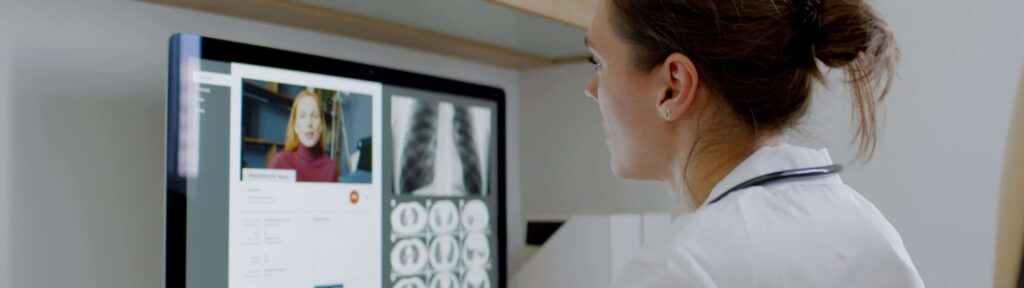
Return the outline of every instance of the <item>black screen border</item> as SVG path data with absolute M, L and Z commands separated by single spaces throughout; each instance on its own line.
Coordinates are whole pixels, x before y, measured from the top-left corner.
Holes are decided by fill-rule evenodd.
M 198 36 L 200 41 L 200 58 L 230 63 L 235 62 L 378 82 L 383 84 L 438 92 L 497 102 L 497 154 L 498 251 L 498 287 L 507 287 L 507 260 L 506 161 L 506 121 L 505 92 L 499 88 L 349 61 L 201 36 Z M 187 187 L 185 179 L 176 173 L 178 160 L 178 134 L 179 84 L 180 37 L 185 36 L 197 37 L 193 35 L 180 33 L 172 36 L 170 41 L 169 62 L 165 175 L 166 196 L 165 201 L 165 288 L 186 288 L 186 255 Z

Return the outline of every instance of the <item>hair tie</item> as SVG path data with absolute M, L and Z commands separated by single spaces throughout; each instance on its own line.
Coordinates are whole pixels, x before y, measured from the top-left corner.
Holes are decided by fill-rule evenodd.
M 821 24 L 821 12 L 823 4 L 823 0 L 798 0 L 797 3 L 803 27 L 817 30 Z

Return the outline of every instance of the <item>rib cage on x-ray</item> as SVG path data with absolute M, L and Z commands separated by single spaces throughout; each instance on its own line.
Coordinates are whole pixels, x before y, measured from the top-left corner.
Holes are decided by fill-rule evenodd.
M 441 104 L 419 100 L 413 100 L 412 110 L 407 121 L 408 127 L 404 134 L 395 191 L 401 194 L 412 194 L 423 188 L 433 185 L 434 189 L 423 193 L 435 195 L 455 195 L 459 194 L 480 195 L 485 194 L 484 170 L 481 152 L 480 140 L 487 135 L 477 135 L 478 130 L 490 128 L 488 123 L 475 123 L 482 119 L 476 119 L 470 108 L 445 102 Z M 438 183 L 453 183 L 449 188 Z M 449 109 L 445 114 L 441 112 L 442 108 Z M 456 156 L 458 163 L 450 163 Z M 446 170 L 440 172 L 436 169 Z
M 463 184 L 466 190 L 470 194 L 477 195 L 481 194 L 481 179 L 480 162 L 473 133 L 473 122 L 467 109 L 461 106 L 456 106 L 453 121 L 455 146 L 462 164 L 463 172 Z
M 412 125 L 408 131 L 406 141 L 403 150 L 403 156 L 398 191 L 403 194 L 410 194 L 417 189 L 428 185 L 433 181 L 434 175 L 433 169 L 437 144 L 437 123 L 438 119 L 437 106 L 418 101 L 415 106 L 411 121 Z

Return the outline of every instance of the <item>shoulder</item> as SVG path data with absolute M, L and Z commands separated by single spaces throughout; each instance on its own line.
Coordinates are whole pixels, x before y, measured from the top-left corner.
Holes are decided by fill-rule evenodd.
M 848 287 L 893 287 L 892 283 L 906 283 L 901 287 L 917 287 L 920 279 L 898 233 L 879 211 L 871 203 L 850 187 L 840 184 L 788 184 L 753 187 L 730 196 L 717 203 L 703 207 L 688 215 L 687 224 L 675 230 L 668 267 L 679 267 L 678 275 L 698 274 L 708 275 L 721 287 L 747 286 L 754 281 L 768 283 L 788 283 L 788 279 L 837 279 L 846 275 L 863 280 L 861 284 Z M 833 268 L 844 267 L 842 273 Z
M 324 155 L 321 159 L 321 160 L 324 164 L 324 165 L 333 169 L 337 169 L 338 165 L 338 162 L 335 161 L 326 155 Z
M 692 213 L 691 224 L 679 231 L 678 240 L 696 242 L 712 241 L 719 245 L 735 244 L 756 247 L 768 240 L 786 241 L 799 235 L 840 239 L 854 233 L 858 235 L 857 240 L 882 241 L 900 241 L 894 228 L 874 205 L 852 188 L 837 180 L 824 179 L 820 181 L 806 181 L 753 187 L 738 191 L 716 203 L 704 206 Z M 722 242 L 722 236 L 738 240 Z
M 292 152 L 284 151 L 276 154 L 273 160 L 269 163 L 268 168 L 291 168 L 291 164 Z
M 709 269 L 719 264 L 706 262 L 710 259 L 695 253 L 703 250 L 693 247 L 691 240 L 684 240 L 685 236 L 684 230 L 692 229 L 692 214 L 688 214 L 675 219 L 667 230 L 669 232 L 644 243 L 642 247 L 627 265 L 618 273 L 611 287 L 719 287 Z
M 338 163 L 325 154 L 321 154 L 315 162 L 317 166 L 324 167 L 327 169 L 335 170 L 335 172 L 338 168 Z

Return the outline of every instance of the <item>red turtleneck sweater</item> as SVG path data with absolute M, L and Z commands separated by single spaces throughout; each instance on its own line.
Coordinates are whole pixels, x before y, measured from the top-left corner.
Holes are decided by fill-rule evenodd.
M 298 148 L 292 152 L 282 152 L 276 155 L 275 159 L 270 163 L 269 168 L 276 169 L 289 169 L 296 170 L 297 177 L 297 181 L 302 182 L 337 182 L 339 175 L 336 163 L 317 149 L 308 148 L 303 145 L 298 145 Z

